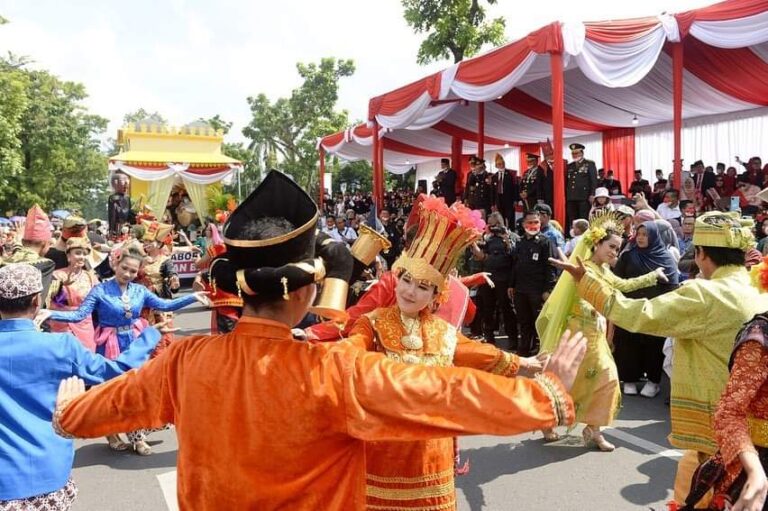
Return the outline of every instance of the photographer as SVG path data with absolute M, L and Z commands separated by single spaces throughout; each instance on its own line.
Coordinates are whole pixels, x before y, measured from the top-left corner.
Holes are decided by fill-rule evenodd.
M 507 295 L 507 290 L 512 270 L 512 254 L 518 238 L 504 227 L 504 221 L 500 213 L 496 212 L 489 215 L 487 222 L 488 233 L 484 237 L 482 244 L 473 244 L 472 249 L 474 259 L 483 262 L 483 270 L 489 273 L 493 286 L 487 284 L 480 287 L 478 291 L 483 304 L 482 315 L 483 334 L 486 342 L 496 345 L 495 335 L 496 323 L 496 312 L 499 307 L 504 324 L 504 330 L 509 339 L 510 349 L 517 349 L 517 323 L 510 299 Z

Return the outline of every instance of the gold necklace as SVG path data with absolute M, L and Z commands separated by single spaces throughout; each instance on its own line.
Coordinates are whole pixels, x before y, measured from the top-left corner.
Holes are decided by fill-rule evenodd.
M 408 350 L 419 350 L 423 348 L 423 341 L 420 335 L 420 322 L 418 318 L 408 318 L 401 313 L 400 315 L 403 326 L 408 329 L 408 333 L 401 338 L 401 345 Z M 413 334 L 415 329 L 418 334 Z

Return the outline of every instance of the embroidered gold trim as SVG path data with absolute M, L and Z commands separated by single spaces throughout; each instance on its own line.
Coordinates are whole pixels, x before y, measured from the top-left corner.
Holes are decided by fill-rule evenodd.
M 516 356 L 500 350 L 498 359 L 494 364 L 490 371 L 493 374 L 506 376 L 510 376 L 516 374 L 520 365 L 515 363 Z
M 246 281 L 244 274 L 244 270 L 238 270 L 236 273 L 236 278 L 238 286 L 238 289 L 243 291 L 248 295 L 254 296 L 257 294 L 250 287 Z
M 368 473 L 366 475 L 367 480 L 376 482 L 398 484 L 414 484 L 441 479 L 448 477 L 453 477 L 454 473 L 454 469 L 452 468 L 442 472 L 420 476 L 410 477 L 389 477 L 379 476 Z
M 556 421 L 556 425 L 567 425 L 567 409 L 566 400 L 559 387 L 548 375 L 539 372 L 534 379 L 545 391 L 550 396 L 551 404 Z
M 403 501 L 431 498 L 448 497 L 452 495 L 454 491 L 454 481 L 451 479 L 450 481 L 442 484 L 420 488 L 406 489 L 392 489 L 382 488 L 370 485 L 366 485 L 366 495 L 372 497 L 388 500 Z
M 272 238 L 263 240 L 239 240 L 231 239 L 225 236 L 223 238 L 225 244 L 236 247 L 249 248 L 267 247 L 286 242 L 299 236 L 315 226 L 319 217 L 319 212 L 316 212 L 310 220 L 300 227 L 286 234 Z
M 52 419 L 52 426 L 55 433 L 59 436 L 66 439 L 73 439 L 77 437 L 67 432 L 61 425 L 60 420 L 64 410 L 60 408 L 56 408 L 53 414 Z
M 366 504 L 366 509 L 372 510 L 401 511 L 434 511 L 455 510 L 455 499 L 451 497 L 451 500 L 444 502 L 446 503 L 423 507 L 403 507 L 387 505 L 373 505 L 369 503 Z

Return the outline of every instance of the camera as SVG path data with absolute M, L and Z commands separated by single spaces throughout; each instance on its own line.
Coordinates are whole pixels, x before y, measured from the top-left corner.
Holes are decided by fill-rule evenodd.
M 496 235 L 501 235 L 505 233 L 505 228 L 501 226 L 491 226 L 493 227 L 489 227 L 489 232 Z

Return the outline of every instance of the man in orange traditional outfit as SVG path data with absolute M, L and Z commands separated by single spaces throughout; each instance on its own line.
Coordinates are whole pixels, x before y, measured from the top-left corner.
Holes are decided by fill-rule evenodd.
M 228 254 L 213 261 L 211 276 L 221 288 L 244 296 L 244 314 L 231 334 L 193 337 L 171 345 L 165 353 L 134 372 L 83 393 L 81 380 L 71 379 L 62 382 L 53 423 L 59 433 L 87 437 L 174 422 L 179 436 L 178 495 L 180 510 L 290 509 L 295 510 L 355 510 L 365 508 L 365 442 L 381 440 L 422 440 L 478 433 L 507 435 L 572 423 L 575 413 L 568 392 L 586 348 L 578 334 L 551 358 L 548 371 L 534 380 L 506 378 L 464 368 L 431 368 L 403 365 L 345 342 L 312 344 L 292 340 L 290 328 L 301 320 L 316 296 L 316 286 L 327 274 L 324 291 L 337 289 L 344 293 L 352 262 L 347 247 L 326 240 L 317 245 L 320 258 L 315 258 L 317 207 L 303 190 L 284 175 L 273 170 L 232 215 L 224 231 Z

